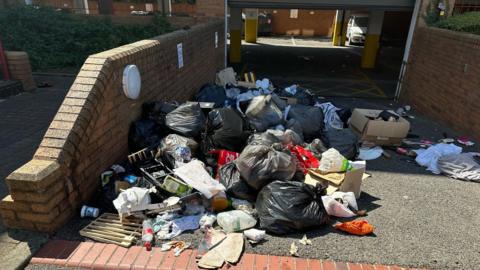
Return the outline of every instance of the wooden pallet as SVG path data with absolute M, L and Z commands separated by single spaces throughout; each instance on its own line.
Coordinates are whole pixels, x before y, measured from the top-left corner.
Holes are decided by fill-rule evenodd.
M 118 214 L 105 213 L 92 222 L 80 231 L 80 235 L 87 237 L 100 242 L 116 244 L 125 247 L 129 247 L 137 240 L 141 238 L 142 228 L 142 219 L 125 219 L 121 220 Z

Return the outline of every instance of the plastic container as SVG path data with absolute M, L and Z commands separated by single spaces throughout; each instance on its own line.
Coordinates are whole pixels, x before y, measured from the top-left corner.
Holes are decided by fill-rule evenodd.
M 219 212 L 224 210 L 229 207 L 230 203 L 224 191 L 219 192 L 219 193 L 212 197 L 211 201 L 211 205 L 213 209 L 215 212 Z
M 245 212 L 241 210 L 231 210 L 233 211 L 224 212 L 217 214 L 217 223 L 227 232 L 241 231 L 242 230 L 248 229 L 256 225 L 257 220 L 250 215 Z
M 323 172 L 323 173 L 338 172 L 343 172 L 348 171 L 352 169 L 352 167 L 348 160 L 343 156 L 335 149 L 331 148 L 326 151 L 327 152 L 322 153 L 322 157 L 320 163 L 319 170 Z
M 151 220 L 149 219 L 147 219 L 143 221 L 142 226 L 142 241 L 145 248 L 149 251 L 151 250 L 152 246 L 152 242 L 154 238 L 153 225 Z
M 80 214 L 82 218 L 88 217 L 97 218 L 99 215 L 99 209 L 94 207 L 90 207 L 90 206 L 85 205 L 81 208 L 81 212 Z

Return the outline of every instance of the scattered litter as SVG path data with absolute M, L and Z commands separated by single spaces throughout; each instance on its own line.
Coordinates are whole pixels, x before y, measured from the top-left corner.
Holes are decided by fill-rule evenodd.
M 212 198 L 216 194 L 221 191 L 225 190 L 224 186 L 213 179 L 205 169 L 204 164 L 198 160 L 194 160 L 181 167 L 174 170 L 175 174 L 178 176 L 189 185 L 199 191 L 208 199 Z
M 377 147 L 370 148 L 366 148 L 364 147 L 360 148 L 358 158 L 362 160 L 373 160 L 379 158 L 383 153 L 383 149 L 379 146 L 375 146 Z
M 164 243 L 161 247 L 161 251 L 165 251 L 164 252 L 172 249 L 173 247 L 174 256 L 176 257 L 180 256 L 181 252 L 190 247 L 191 243 L 182 241 L 171 241 Z
M 330 102 L 326 102 L 328 103 L 316 103 L 315 106 L 321 108 L 323 112 L 324 116 L 324 121 L 325 127 L 327 131 L 331 129 L 343 129 L 344 124 L 337 113 L 340 109 L 335 106 Z
M 306 235 L 304 235 L 301 240 L 299 240 L 300 243 L 304 245 L 311 245 L 312 243 L 313 242 L 309 239 L 308 239 Z
M 199 222 L 200 228 L 204 230 L 208 228 L 211 228 L 216 221 L 217 218 L 215 214 L 211 213 L 206 213 L 200 218 Z
M 358 209 L 354 193 L 352 192 L 335 192 L 330 195 L 322 196 L 322 201 L 326 211 L 328 215 L 333 216 L 345 218 L 355 217 L 355 213 Z
M 348 233 L 361 236 L 367 235 L 373 233 L 374 229 L 375 228 L 371 225 L 365 220 L 355 220 L 353 221 L 352 221 L 341 223 L 334 225 L 335 228 Z
M 210 250 L 205 254 L 201 258 L 198 263 L 198 266 L 202 268 L 213 269 L 221 267 L 224 263 L 224 262 L 228 263 L 233 264 L 237 263 L 243 250 L 244 245 L 244 241 L 243 234 L 239 233 L 229 233 L 224 240 Z
M 474 142 L 470 140 L 470 138 L 463 136 L 457 138 L 457 142 L 463 145 L 470 146 L 476 145 L 475 144 Z
M 115 244 L 124 247 L 129 247 L 137 240 L 141 237 L 142 225 L 142 221 L 136 218 L 120 219 L 118 215 L 107 213 L 105 213 L 88 225 L 78 233 L 82 236 L 87 237 L 99 242 Z
M 162 240 L 171 239 L 181 234 L 182 232 L 190 230 L 194 230 L 199 228 L 199 222 L 202 215 L 192 215 L 190 216 L 186 216 L 174 219 L 170 221 L 167 219 L 165 220 L 158 217 L 153 225 L 154 227 L 159 225 L 159 229 L 155 229 L 156 234 L 157 238 Z
M 299 256 L 298 253 L 298 248 L 295 243 L 296 242 L 292 242 L 290 248 L 290 250 L 289 251 L 291 256 L 297 257 Z
M 352 169 L 350 162 L 344 157 L 335 149 L 331 148 L 326 151 L 327 152 L 322 153 L 322 157 L 320 163 L 319 170 L 324 173 L 335 172 L 343 172 L 348 171 Z
M 255 229 L 253 228 L 254 229 L 245 230 L 243 233 L 250 243 L 255 244 L 265 239 L 266 235 L 266 231 L 262 230 Z
M 251 228 L 257 224 L 257 220 L 247 213 L 241 210 L 231 210 L 233 211 L 222 212 L 217 215 L 217 223 L 227 232 L 231 232 L 240 231 Z
M 82 218 L 89 217 L 97 218 L 99 214 L 99 209 L 97 208 L 85 205 L 83 205 L 81 209 L 80 215 Z

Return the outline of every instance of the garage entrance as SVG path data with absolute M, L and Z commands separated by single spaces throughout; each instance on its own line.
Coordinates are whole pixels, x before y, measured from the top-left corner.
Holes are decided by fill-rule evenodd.
M 279 87 L 285 87 L 295 83 L 309 89 L 316 94 L 327 97 L 339 97 L 384 98 L 394 99 L 402 67 L 405 49 L 408 45 L 408 36 L 415 1 L 319 1 L 312 0 L 308 3 L 299 0 L 293 3 L 283 0 L 265 2 L 236 0 L 238 1 L 229 1 L 229 26 L 230 40 L 229 63 L 240 75 L 246 72 L 253 72 L 260 78 L 268 78 Z M 336 14 L 328 20 L 327 15 L 321 20 L 313 14 Z M 303 26 L 308 19 L 301 18 L 302 14 L 311 18 L 308 26 Z M 277 14 L 289 14 L 290 18 L 278 18 Z

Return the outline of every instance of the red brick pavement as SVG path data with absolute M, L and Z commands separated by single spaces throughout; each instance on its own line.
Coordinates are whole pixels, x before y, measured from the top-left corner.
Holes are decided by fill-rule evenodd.
M 110 244 L 106 244 L 89 242 L 79 242 L 59 240 L 52 240 L 41 248 L 31 259 L 31 264 L 55 265 L 80 269 L 97 269 L 112 270 L 127 269 L 132 270 L 136 269 L 177 270 L 197 269 L 195 257 L 197 252 L 193 250 L 184 251 L 179 257 L 175 257 L 171 251 L 167 252 L 161 252 L 159 248 L 153 248 L 152 251 L 147 251 L 143 248 L 137 247 L 132 247 L 128 249 Z M 326 260 L 305 259 L 290 257 L 285 257 L 254 254 L 243 254 L 241 261 L 234 266 L 225 265 L 220 269 L 239 270 L 272 270 L 276 269 L 283 270 L 362 270 L 370 269 L 377 270 L 409 270 L 415 268 L 403 268 L 399 266 L 373 265 L 353 263 L 337 262 Z

